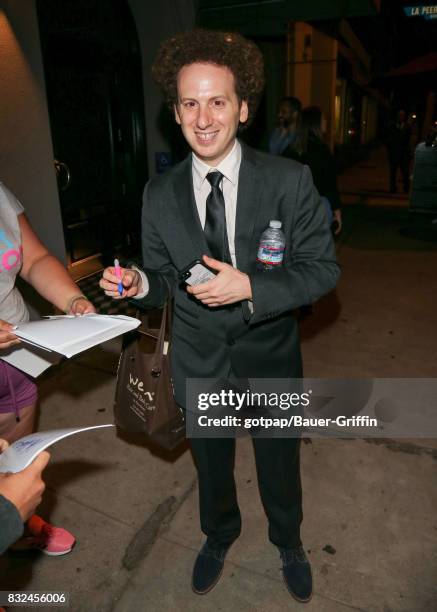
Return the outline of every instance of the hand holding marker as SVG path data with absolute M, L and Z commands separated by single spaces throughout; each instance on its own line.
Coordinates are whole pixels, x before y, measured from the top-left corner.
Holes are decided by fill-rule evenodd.
M 114 259 L 115 274 L 119 280 L 118 285 L 118 292 L 120 296 L 123 294 L 123 287 L 121 270 L 118 259 Z

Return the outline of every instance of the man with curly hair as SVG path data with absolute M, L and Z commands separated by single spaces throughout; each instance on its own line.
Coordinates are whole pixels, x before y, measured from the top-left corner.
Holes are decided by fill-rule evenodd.
M 152 179 L 145 187 L 142 226 L 144 270 L 122 269 L 123 294 L 119 296 L 114 268 L 107 268 L 100 283 L 106 294 L 115 297 L 134 297 L 146 308 L 163 305 L 171 295 L 174 299 L 171 363 L 176 402 L 186 408 L 186 380 L 190 378 L 298 378 L 303 376 L 297 325 L 294 310 L 321 297 L 335 286 L 339 273 L 325 212 L 314 189 L 309 168 L 292 161 L 260 153 L 239 142 L 236 133 L 252 120 L 264 85 L 262 55 L 255 45 L 236 33 L 197 30 L 177 35 L 162 44 L 152 70 L 193 153 L 166 173 Z M 311 570 L 300 540 L 302 509 L 299 463 L 299 439 L 253 437 L 260 493 L 269 524 L 269 540 L 279 548 L 286 585 L 292 595 L 300 601 L 309 601 L 312 590 Z M 208 537 L 195 562 L 191 586 L 199 595 L 208 592 L 220 578 L 226 553 L 242 530 L 234 477 L 235 438 L 192 438 L 191 445 L 198 473 L 201 529 Z M 269 271 L 257 270 L 256 259 L 260 236 L 272 219 L 281 220 L 286 238 L 283 266 Z M 217 273 L 213 280 L 189 287 L 179 281 L 179 273 L 194 260 L 200 258 Z

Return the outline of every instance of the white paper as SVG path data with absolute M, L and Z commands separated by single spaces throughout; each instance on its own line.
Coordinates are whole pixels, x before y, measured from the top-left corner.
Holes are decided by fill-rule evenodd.
M 6 353 L 1 353 L 1 359 L 13 366 L 25 372 L 31 376 L 36 378 L 52 365 L 59 363 L 62 357 L 61 355 L 35 346 L 19 346 L 15 345 Z
M 100 315 L 92 313 L 78 317 L 60 316 L 19 324 L 14 332 L 26 346 L 15 347 L 7 353 L 1 353 L 0 358 L 34 377 L 38 376 L 49 367 L 60 360 L 60 354 L 69 358 L 79 353 L 134 329 L 140 325 L 141 321 L 135 318 L 123 315 Z
M 20 472 L 30 465 L 33 460 L 44 450 L 53 444 L 64 438 L 81 432 L 99 428 L 110 427 L 114 427 L 113 423 L 101 425 L 79 428 L 69 428 L 40 432 L 34 433 L 21 438 L 8 447 L 0 456 L 0 473 L 12 472 L 13 473 Z
M 91 313 L 86 315 L 75 317 L 66 316 L 40 320 L 19 324 L 14 332 L 22 340 L 61 354 L 67 357 L 71 357 L 80 352 L 134 329 L 140 325 L 141 321 L 135 318 L 122 315 L 110 316 Z

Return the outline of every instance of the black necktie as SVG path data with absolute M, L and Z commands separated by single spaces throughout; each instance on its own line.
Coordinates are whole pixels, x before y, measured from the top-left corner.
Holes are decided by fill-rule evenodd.
M 211 186 L 211 191 L 206 200 L 206 218 L 204 230 L 205 237 L 212 256 L 214 258 L 232 265 L 232 261 L 230 256 L 226 225 L 225 203 L 223 193 L 219 186 L 223 176 L 219 171 L 207 173 L 206 177 Z

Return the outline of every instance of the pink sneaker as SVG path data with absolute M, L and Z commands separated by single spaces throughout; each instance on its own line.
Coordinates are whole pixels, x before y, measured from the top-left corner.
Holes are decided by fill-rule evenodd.
M 33 515 L 27 523 L 27 527 L 31 534 L 23 538 L 29 548 L 35 548 L 40 550 L 45 554 L 52 556 L 57 556 L 66 554 L 70 552 L 75 542 L 74 536 L 65 529 L 56 527 L 48 523 L 37 515 Z

